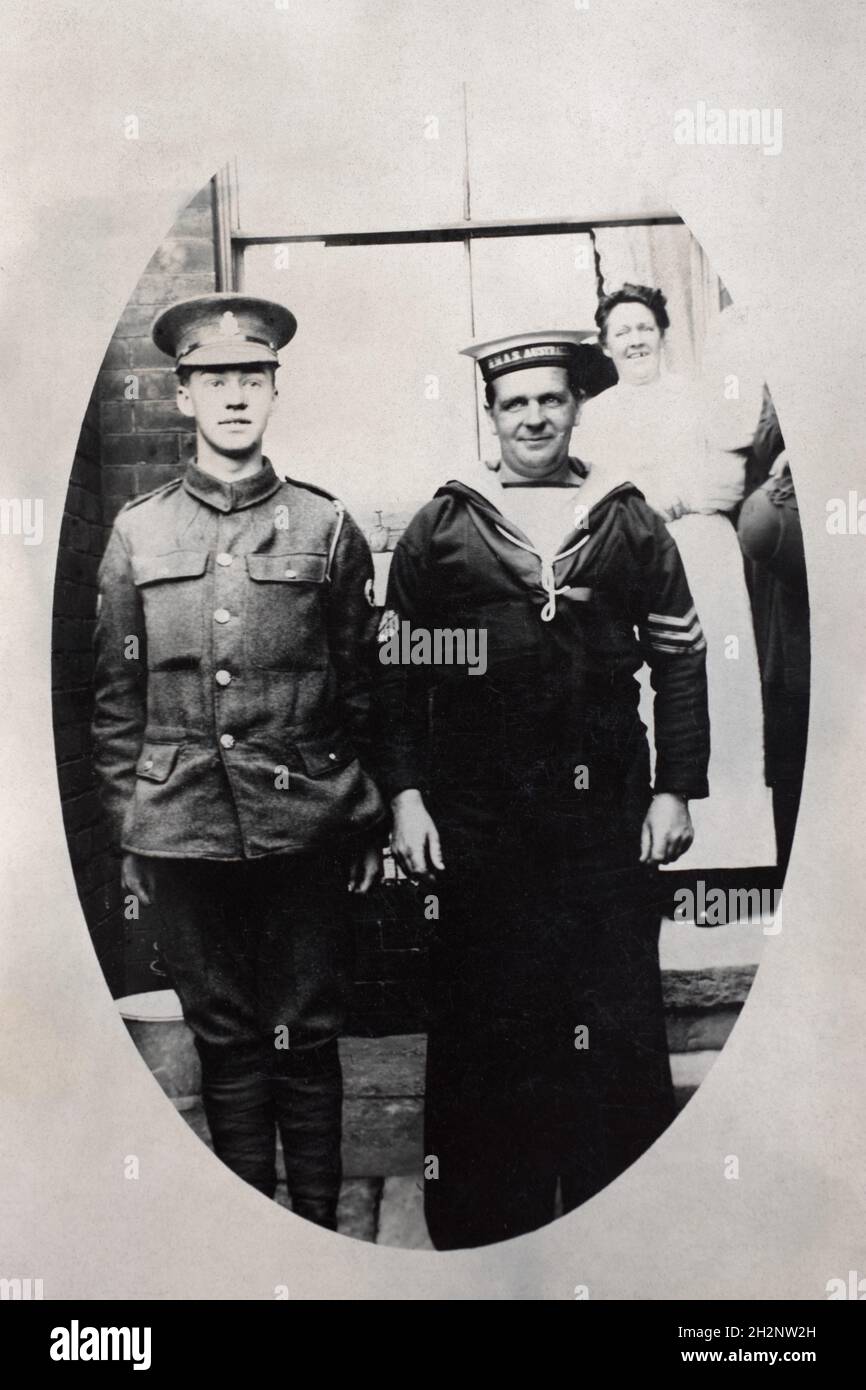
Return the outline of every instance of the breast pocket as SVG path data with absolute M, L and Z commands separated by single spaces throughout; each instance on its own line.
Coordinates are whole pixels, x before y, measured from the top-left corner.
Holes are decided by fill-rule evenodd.
M 161 554 L 133 558 L 133 578 L 142 597 L 146 625 L 148 670 L 162 670 L 198 666 L 202 660 L 204 635 L 204 587 L 209 552 L 174 551 Z
M 267 669 L 312 669 L 325 667 L 329 658 L 326 633 L 326 555 L 316 553 L 293 553 L 281 555 L 248 554 L 246 558 L 249 579 L 245 626 L 248 660 L 252 666 Z
M 297 751 L 307 777 L 318 779 L 343 769 L 351 763 L 357 760 L 357 754 L 341 733 L 333 735 L 303 740 L 297 744 Z
M 180 748 L 180 744 L 166 744 L 154 742 L 145 742 L 136 765 L 136 775 L 145 780 L 160 783 L 167 781 L 174 767 Z

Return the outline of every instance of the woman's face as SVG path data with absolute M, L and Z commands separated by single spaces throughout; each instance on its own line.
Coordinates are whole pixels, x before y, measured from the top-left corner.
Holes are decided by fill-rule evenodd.
M 656 379 L 660 371 L 662 335 L 652 310 L 640 302 L 630 301 L 615 306 L 608 318 L 605 331 L 603 350 L 613 361 L 621 381 L 636 385 L 645 384 Z

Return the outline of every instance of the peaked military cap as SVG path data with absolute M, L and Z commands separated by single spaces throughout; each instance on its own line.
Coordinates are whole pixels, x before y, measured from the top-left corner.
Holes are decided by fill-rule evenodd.
M 254 363 L 279 363 L 278 350 L 291 340 L 297 329 L 296 319 L 290 311 L 276 302 L 229 292 L 218 292 L 176 302 L 158 314 L 152 326 L 152 338 L 159 349 L 175 359 L 176 367 L 223 367 Z

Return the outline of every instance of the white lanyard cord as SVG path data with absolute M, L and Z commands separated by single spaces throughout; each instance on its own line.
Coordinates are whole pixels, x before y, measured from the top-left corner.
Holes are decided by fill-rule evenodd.
M 557 561 L 567 557 L 582 547 L 590 538 L 588 534 L 567 550 L 554 556 L 551 561 L 546 561 L 535 547 L 521 541 L 502 527 L 497 524 L 497 530 L 515 545 L 537 557 L 541 564 L 541 582 L 547 593 L 548 599 L 541 611 L 540 617 L 543 622 L 550 622 L 556 614 L 556 595 L 568 592 L 572 586 L 567 584 L 557 588 L 555 583 L 554 566 Z

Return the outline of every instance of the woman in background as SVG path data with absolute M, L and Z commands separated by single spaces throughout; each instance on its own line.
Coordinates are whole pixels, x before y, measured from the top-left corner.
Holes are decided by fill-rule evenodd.
M 596 316 L 602 349 L 617 370 L 617 384 L 585 404 L 578 426 L 575 450 L 582 460 L 598 468 L 630 466 L 630 477 L 654 509 L 664 516 L 680 551 L 695 604 L 707 641 L 707 669 L 712 750 L 709 771 L 710 798 L 694 807 L 695 839 L 693 847 L 676 868 L 727 868 L 775 864 L 776 859 L 770 794 L 764 783 L 761 688 L 750 605 L 737 536 L 728 513 L 742 500 L 744 486 L 743 457 L 712 444 L 713 411 L 700 381 L 663 370 L 662 346 L 669 323 L 665 297 L 660 290 L 630 283 L 601 300 Z M 645 721 L 650 715 L 649 697 L 645 687 Z

